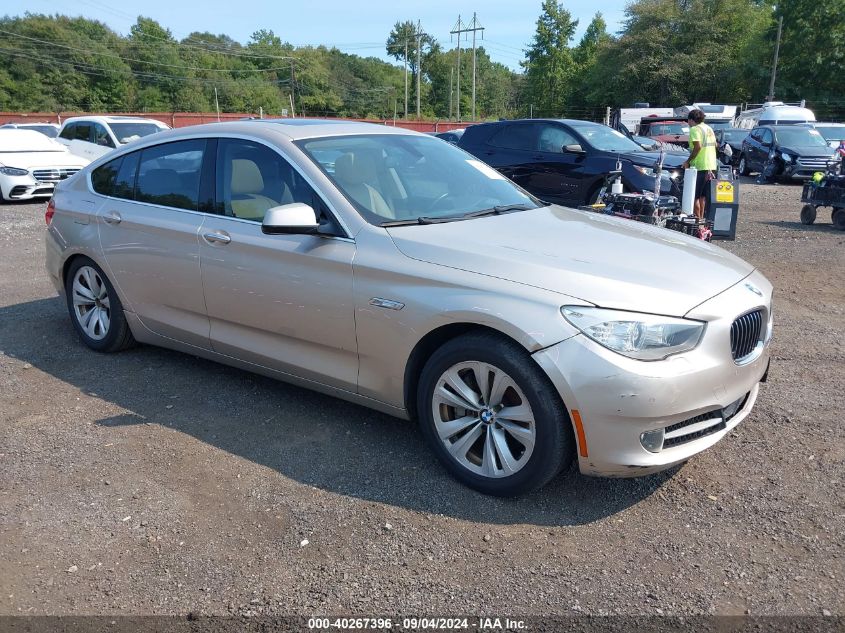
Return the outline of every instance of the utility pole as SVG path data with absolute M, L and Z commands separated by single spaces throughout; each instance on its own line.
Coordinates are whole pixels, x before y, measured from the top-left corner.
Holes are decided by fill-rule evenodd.
M 450 31 L 450 35 L 457 34 L 457 81 L 456 118 L 457 122 L 461 120 L 460 109 L 460 69 L 461 71 L 460 62 L 460 41 L 461 35 L 464 31 L 460 14 L 458 20 L 452 31 Z
M 774 55 L 773 66 L 769 89 L 769 93 L 765 101 L 774 101 L 774 92 L 777 68 L 783 21 L 783 16 L 779 16 L 776 44 Z
M 404 87 L 404 118 L 407 119 L 408 113 L 408 70 L 407 66 L 408 62 L 408 39 L 406 36 L 405 40 L 404 59 L 404 78 L 405 82 Z
M 472 71 L 472 120 L 476 121 L 476 31 L 482 31 L 481 36 L 483 40 L 483 33 L 484 27 L 481 27 L 478 22 L 476 13 L 474 12 L 472 21 L 470 24 L 470 28 L 466 29 L 472 31 L 472 41 L 473 51 L 472 64 L 473 62 Z
M 417 30 L 417 58 L 416 95 L 417 99 L 416 106 L 416 112 L 417 120 L 420 120 L 420 88 L 421 66 L 421 29 L 420 22 L 418 19 Z
M 215 103 L 217 115 L 217 122 L 220 122 L 220 112 L 219 108 L 218 93 L 216 85 L 214 88 L 215 99 Z
M 472 22 L 465 26 L 462 22 L 460 14 L 456 24 L 450 34 L 457 34 L 457 120 L 460 121 L 460 79 L 461 75 L 460 56 L 460 41 L 462 33 L 473 33 L 473 64 L 472 113 L 472 119 L 475 120 L 476 116 L 476 31 L 482 31 L 482 40 L 484 27 L 481 27 L 477 19 L 477 15 L 474 12 Z
M 453 105 L 453 100 L 452 102 L 453 94 L 454 67 L 450 68 L 449 102 L 449 106 L 448 117 L 450 121 L 452 119 Z
M 290 94 L 291 108 L 292 116 L 295 117 L 295 73 L 294 60 L 292 57 L 290 61 L 291 69 L 291 87 Z

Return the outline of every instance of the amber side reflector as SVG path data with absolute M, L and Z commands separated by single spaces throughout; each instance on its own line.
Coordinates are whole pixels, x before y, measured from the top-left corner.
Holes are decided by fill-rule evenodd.
M 579 455 L 582 457 L 588 457 L 588 450 L 581 416 L 579 410 L 572 410 L 572 416 L 576 430 L 578 446 L 579 446 Z

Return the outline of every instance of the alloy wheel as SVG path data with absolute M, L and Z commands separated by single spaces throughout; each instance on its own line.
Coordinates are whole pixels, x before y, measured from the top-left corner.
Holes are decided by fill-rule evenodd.
M 72 287 L 72 302 L 74 315 L 85 334 L 92 339 L 98 341 L 104 339 L 108 334 L 111 321 L 110 301 L 107 287 L 104 281 L 96 270 L 89 266 L 82 266 L 77 271 L 74 277 Z
M 432 410 L 435 430 L 452 459 L 468 470 L 484 477 L 499 478 L 510 476 L 522 469 L 529 460 L 534 449 L 537 433 L 534 415 L 528 400 L 516 382 L 506 373 L 492 364 L 475 361 L 457 363 L 444 372 L 437 381 L 432 398 Z

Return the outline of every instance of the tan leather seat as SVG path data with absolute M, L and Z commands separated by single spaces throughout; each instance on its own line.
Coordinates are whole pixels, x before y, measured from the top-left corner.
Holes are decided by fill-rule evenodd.
M 264 180 L 256 163 L 247 159 L 233 159 L 231 163 L 232 167 L 230 186 L 231 202 L 231 211 L 235 217 L 257 221 L 262 221 L 267 210 L 281 203 L 262 194 L 265 188 Z
M 369 184 L 378 182 L 377 171 L 377 157 L 368 152 L 351 152 L 342 155 L 336 159 L 334 177 L 348 195 L 356 202 L 369 211 L 387 219 L 395 219 L 397 215 L 379 191 Z

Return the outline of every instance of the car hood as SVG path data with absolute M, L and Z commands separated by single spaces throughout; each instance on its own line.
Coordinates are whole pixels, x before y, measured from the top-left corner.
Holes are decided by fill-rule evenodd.
M 786 152 L 797 155 L 800 157 L 818 157 L 831 158 L 831 148 L 828 146 L 823 147 L 815 146 L 780 146 L 779 148 L 781 152 Z
M 400 252 L 413 259 L 499 278 L 559 293 L 604 307 L 679 316 L 745 278 L 754 270 L 753 266 L 717 247 L 674 231 L 595 213 L 551 205 L 541 209 L 439 224 L 392 227 L 387 230 Z
M 43 152 L 0 152 L 0 164 L 7 166 L 28 169 L 47 167 L 74 168 L 81 168 L 87 165 L 91 161 L 79 157 L 66 151 L 47 151 Z
M 661 152 L 657 151 L 644 151 L 642 152 L 633 152 L 622 155 L 622 158 L 626 158 L 635 164 L 645 166 L 653 166 L 659 158 Z M 674 153 L 668 151 L 664 153 L 664 167 L 671 168 L 680 167 L 686 159 L 685 155 Z

